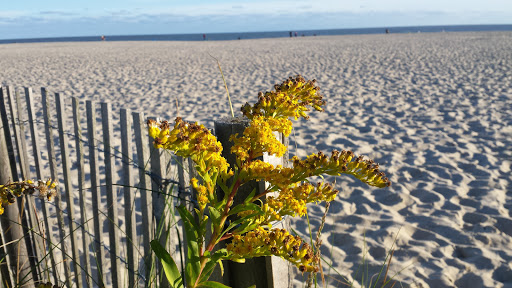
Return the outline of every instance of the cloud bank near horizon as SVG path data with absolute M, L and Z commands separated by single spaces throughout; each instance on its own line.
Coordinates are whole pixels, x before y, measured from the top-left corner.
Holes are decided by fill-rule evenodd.
M 377 7 L 374 11 L 363 11 L 361 7 L 352 7 L 339 12 L 336 6 L 330 12 L 304 3 L 298 2 L 292 13 L 283 6 L 274 6 L 270 13 L 246 4 L 242 5 L 234 4 L 211 7 L 205 6 L 198 10 L 185 7 L 176 11 L 169 9 L 154 10 L 150 9 L 106 9 L 100 13 L 92 11 L 85 13 L 72 10 L 48 10 L 33 12 L 5 11 L 0 13 L 0 39 L 12 39 L 54 37 L 108 35 L 161 34 L 177 34 L 202 33 L 276 31 L 330 29 L 379 27 L 444 25 L 475 24 L 511 24 L 512 11 L 481 12 L 468 10 L 463 12 L 438 10 L 411 11 L 412 7 L 405 7 L 401 10 L 389 11 Z

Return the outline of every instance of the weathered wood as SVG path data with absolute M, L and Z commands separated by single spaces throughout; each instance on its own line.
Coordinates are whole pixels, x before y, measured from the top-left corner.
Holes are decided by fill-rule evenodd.
M 146 172 L 148 169 L 149 160 L 148 133 L 145 127 L 144 115 L 141 111 L 140 113 L 134 112 L 133 115 L 135 141 L 137 148 L 137 163 L 139 171 L 139 183 L 138 188 L 140 189 L 141 197 L 141 202 L 143 235 L 144 255 L 146 257 L 145 261 L 146 281 L 150 280 L 151 272 L 152 256 L 150 242 L 153 238 L 154 234 L 152 208 L 152 199 L 150 179 Z
M 138 255 L 136 253 L 135 245 L 137 245 L 135 207 L 134 182 L 132 176 L 132 122 L 130 109 L 121 109 L 120 112 L 121 139 L 122 153 L 122 172 L 123 177 L 122 181 L 124 198 L 124 209 L 125 213 L 126 229 L 127 245 L 126 249 L 127 253 L 128 271 L 128 287 L 136 287 L 136 274 L 138 270 L 138 259 L 134 256 Z
M 35 114 L 33 107 L 33 97 L 31 88 L 25 88 L 25 94 L 27 106 L 27 111 L 29 123 L 35 168 L 36 168 L 36 174 L 37 178 L 43 180 L 43 176 L 42 174 L 43 168 L 41 158 L 41 153 L 40 142 L 38 138 L 40 136 L 36 134 L 37 124 Z M 42 236 L 46 234 L 45 242 L 42 247 L 43 249 L 48 247 L 48 252 L 51 264 L 51 266 L 47 264 L 48 259 L 45 257 L 46 269 L 53 267 L 53 281 L 58 284 L 58 279 L 56 271 L 57 267 L 54 251 L 52 247 L 54 242 L 54 238 L 51 232 L 49 213 L 49 208 L 44 199 L 41 199 L 43 217 L 42 221 L 40 221 L 38 226 Z
M 149 143 L 151 159 L 151 176 L 152 198 L 154 219 L 156 226 L 155 236 L 163 247 L 172 255 L 175 253 L 174 248 L 171 244 L 172 242 L 168 236 L 171 231 L 169 231 L 170 222 L 169 215 L 175 211 L 173 205 L 169 205 L 169 197 L 165 190 L 163 178 L 166 177 L 165 164 L 165 155 L 163 150 L 155 148 L 152 143 L 153 139 L 149 138 Z M 166 277 L 160 277 L 160 285 L 164 287 L 170 286 Z M 164 272 L 161 264 L 158 262 L 158 267 L 159 275 L 163 276 Z
M 94 249 L 97 271 L 97 281 L 101 287 L 104 283 L 103 266 L 105 259 L 104 249 L 102 244 L 103 238 L 103 219 L 101 209 L 100 210 L 101 197 L 99 189 L 99 181 L 98 177 L 99 169 L 97 148 L 96 129 L 96 106 L 94 101 L 86 101 L 87 132 L 89 147 L 89 156 L 91 192 L 92 198 L 92 210 L 94 226 L 94 234 L 95 240 L 94 245 Z
M 291 287 L 291 278 L 289 274 L 289 266 L 285 261 L 281 262 L 275 257 L 259 257 L 257 258 L 247 259 L 244 264 L 229 262 L 229 283 L 224 283 L 233 287 L 247 287 L 253 285 L 257 287 Z M 215 133 L 223 148 L 222 156 L 225 157 L 230 165 L 235 166 L 236 156 L 230 152 L 233 143 L 229 140 L 232 135 L 237 134 L 242 135 L 245 128 L 249 125 L 249 121 L 239 118 L 233 119 L 232 118 L 215 121 Z M 263 192 L 265 188 L 265 182 L 247 183 L 239 189 L 234 200 L 233 206 L 242 203 L 249 194 L 255 189 L 260 190 L 256 194 Z M 272 164 L 286 165 L 286 161 L 281 158 L 272 158 L 264 155 L 263 161 L 271 161 Z M 279 134 L 277 138 L 287 146 L 287 143 L 285 138 Z M 219 197 L 223 197 L 222 191 L 219 195 Z
M 37 212 L 35 208 L 34 195 L 24 195 L 21 202 L 21 207 L 25 207 L 28 217 L 29 226 L 25 226 L 27 229 L 31 237 L 25 239 L 30 240 L 27 246 L 32 248 L 29 251 L 30 259 L 32 267 L 34 267 L 33 272 L 34 282 L 38 281 L 42 271 L 41 267 L 38 263 L 42 257 L 44 250 L 41 236 L 44 235 L 40 229 L 36 217 Z M 30 166 L 28 160 L 28 154 L 26 142 L 26 136 L 24 118 L 25 113 L 22 112 L 20 94 L 16 88 L 15 93 L 15 97 L 16 109 L 11 109 L 12 111 L 16 110 L 16 113 L 11 113 L 13 117 L 16 115 L 17 122 L 17 126 L 19 126 L 19 131 L 16 135 L 20 162 L 22 163 L 22 178 L 25 180 L 32 179 L 31 175 Z M 24 201 L 26 205 L 23 204 Z
M 273 257 L 265 257 L 266 262 L 267 274 L 268 287 L 292 287 L 293 279 L 294 269 L 291 263 L 279 257 L 271 256 Z M 285 167 L 289 166 L 289 152 L 287 151 L 283 157 L 277 157 L 264 153 L 263 157 L 263 161 L 274 165 L 274 167 L 278 165 Z M 282 221 L 273 223 L 272 227 L 291 231 L 290 221 L 290 217 L 284 217 Z M 281 133 L 273 132 L 276 138 L 287 147 L 289 146 L 289 139 Z M 270 184 L 268 182 L 260 181 L 260 190 L 268 188 Z M 266 197 L 272 196 L 276 197 L 278 193 L 274 192 L 275 193 L 268 193 Z
M 9 180 L 14 181 L 18 181 L 19 179 L 16 166 L 18 166 L 16 161 L 14 148 L 14 144 L 12 141 L 12 136 L 7 113 L 6 100 L 8 98 L 7 91 L 4 91 L 5 87 L 0 87 L 0 115 L 3 123 L 4 139 L 6 145 L 7 155 L 10 165 L 11 169 L 9 170 L 11 173 Z
M 26 150 L 25 135 L 22 136 L 20 123 L 18 115 L 18 106 L 15 100 L 15 93 L 19 100 L 19 94 L 17 90 L 10 86 L 7 89 L 7 95 L 9 99 L 9 107 L 17 154 L 19 161 L 21 176 L 20 180 L 25 180 L 30 179 L 30 174 Z M 19 214 L 19 224 L 22 228 L 25 236 L 24 239 L 27 250 L 28 260 L 31 262 L 24 264 L 36 268 L 32 270 L 32 275 L 23 275 L 23 278 L 30 278 L 37 282 L 39 267 L 35 258 L 37 255 L 35 251 L 34 240 L 34 234 L 29 230 L 32 226 L 32 220 L 34 216 L 31 209 L 26 209 L 28 196 L 22 195 L 17 202 Z
M 56 156 L 51 119 L 52 115 L 50 113 L 50 102 L 48 92 L 45 87 L 41 89 L 43 108 L 43 114 L 45 127 L 46 141 L 48 153 L 50 173 L 50 176 L 55 182 L 58 178 L 56 159 Z M 70 257 L 70 254 L 64 240 L 66 239 L 64 223 L 64 218 L 62 208 L 60 189 L 57 185 L 57 195 L 55 198 L 55 205 L 57 214 L 57 218 L 60 240 L 60 247 L 62 254 L 64 268 L 65 280 L 68 286 L 71 287 L 72 283 L 70 263 L 72 259 L 65 259 Z
M 34 285 L 33 279 L 37 277 L 36 273 L 31 271 L 31 266 L 35 266 L 34 258 L 28 256 L 35 255 L 34 248 L 31 240 L 32 236 L 29 232 L 30 222 L 25 213 L 25 197 L 21 197 L 14 206 L 18 208 L 10 207 L 3 217 L 7 216 L 10 222 L 9 226 L 5 225 L 7 230 L 12 229 L 16 229 L 13 231 L 7 231 L 8 235 L 6 239 L 12 241 L 14 240 L 19 241 L 15 246 L 22 247 L 26 253 L 19 253 L 15 257 L 18 264 L 17 273 L 17 282 L 27 282 L 30 287 Z M 7 113 L 5 103 L 7 97 L 9 100 L 9 107 L 16 148 L 20 162 L 19 166 L 21 171 L 26 173 L 26 168 L 24 165 L 24 156 L 20 140 L 21 139 L 19 130 L 16 124 L 17 118 L 16 108 L 14 100 L 14 91 L 13 87 L 7 87 L 5 95 L 3 92 L 0 106 L 3 124 L 5 131 L 9 130 L 9 123 L 7 119 Z M 15 155 L 14 146 L 11 135 L 4 134 L 7 145 L 9 156 L 13 156 L 12 158 L 8 157 L 11 161 L 11 166 Z M 2 183 L 7 183 L 9 180 L 16 181 L 20 180 L 16 169 L 16 165 L 10 167 L 11 171 L 10 178 Z M 22 236 L 16 239 L 10 239 L 10 237 L 17 237 Z M 24 234 L 28 237 L 23 237 Z M 17 225 L 19 227 L 13 227 Z
M 10 220 L 5 214 L 0 217 L 0 226 L 1 230 L 0 237 L 0 257 L 5 260 L 0 265 L 0 270 L 2 277 L 2 283 L 9 283 L 9 285 L 14 286 L 15 282 L 15 275 L 16 267 L 12 265 L 16 262 L 15 255 L 10 254 L 12 245 L 6 245 L 11 240 L 11 236 L 6 233 L 10 225 Z M 0 131 L 0 183 L 8 182 L 12 174 L 9 159 L 6 140 L 3 131 Z M 0 117 L 0 126 L 1 130 L 5 130 L 5 125 L 3 125 L 3 117 Z M 5 223 L 8 226 L 4 226 L 4 221 Z M 0 91 L 2 88 L 0 85 Z M 3 95 L 0 95 L 2 99 Z
M 21 127 L 19 117 L 19 107 L 16 102 L 15 97 L 19 99 L 19 92 L 14 88 L 9 86 L 7 92 L 9 100 L 9 105 L 15 140 L 17 150 L 20 164 L 20 170 L 22 179 L 26 179 L 29 175 L 29 166 L 26 151 L 27 150 L 24 136 L 24 133 L 22 138 Z
M 84 254 L 84 263 L 83 267 L 85 274 L 85 279 L 88 287 L 91 287 L 91 268 L 89 251 L 90 242 L 88 233 L 89 227 L 89 219 L 87 215 L 86 203 L 85 199 L 88 192 L 84 190 L 85 181 L 84 148 L 83 146 L 79 100 L 75 97 L 72 97 L 73 119 L 77 162 L 79 202 L 79 208 L 82 222 L 82 242 Z
M 59 93 L 55 93 L 56 107 L 57 115 L 59 140 L 61 153 L 61 158 L 64 180 L 65 193 L 66 197 L 67 211 L 69 225 L 72 254 L 73 259 L 72 259 L 75 277 L 74 282 L 78 288 L 82 287 L 82 272 L 80 262 L 80 257 L 78 251 L 77 226 L 75 221 L 74 212 L 73 190 L 72 188 L 70 168 L 69 151 L 69 144 L 67 134 L 67 126 L 65 121 L 67 121 L 64 104 L 64 100 Z
M 192 201 L 192 193 L 190 185 L 190 175 L 187 170 L 189 166 L 189 161 L 180 156 L 176 156 L 177 163 L 178 167 L 178 180 L 179 184 L 178 191 L 178 195 L 180 200 L 180 204 L 186 207 L 188 211 L 193 211 L 194 207 L 194 203 Z
M 176 156 L 176 160 L 178 168 L 178 194 L 179 202 L 180 206 L 183 206 L 194 215 L 195 215 L 194 209 L 196 205 L 194 204 L 192 194 L 192 187 L 190 187 L 190 174 L 188 171 L 189 163 L 189 159 L 185 159 L 180 156 Z M 182 239 L 181 251 L 179 251 L 182 255 L 186 255 L 188 249 L 186 239 L 186 232 L 185 225 L 181 225 L 181 231 Z M 214 278 L 212 281 L 221 281 L 221 279 Z M 218 274 L 220 275 L 220 270 Z
M 123 266 L 121 266 L 120 258 L 120 249 L 119 245 L 120 241 L 119 228 L 119 223 L 117 199 L 117 188 L 113 188 L 116 181 L 114 172 L 115 166 L 115 161 L 113 161 L 112 144 L 113 127 L 112 120 L 112 108 L 110 103 L 101 103 L 102 126 L 103 130 L 104 154 L 107 202 L 107 207 L 109 222 L 109 237 L 110 251 L 112 283 L 113 288 L 122 287 L 122 274 Z

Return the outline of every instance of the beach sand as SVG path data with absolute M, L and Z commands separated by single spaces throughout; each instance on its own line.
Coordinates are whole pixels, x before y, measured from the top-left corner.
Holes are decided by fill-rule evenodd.
M 312 112 L 310 121 L 297 121 L 290 140 L 290 155 L 305 156 L 319 150 L 328 153 L 333 149 L 346 149 L 366 156 L 378 162 L 394 184 L 386 189 L 370 188 L 349 176 L 330 178 L 341 192 L 331 206 L 322 235 L 323 243 L 322 253 L 335 269 L 322 264 L 330 287 L 345 287 L 334 269 L 349 279 L 361 280 L 361 275 L 355 276 L 365 250 L 367 264 L 362 269 L 371 275 L 378 273 L 387 253 L 396 238 L 395 250 L 388 274 L 401 281 L 404 287 L 512 287 L 512 32 L 489 33 L 436 33 L 315 37 L 208 42 L 108 42 L 13 44 L 0 45 L 0 80 L 2 85 L 41 87 L 85 100 L 110 101 L 117 116 L 119 108 L 127 108 L 171 120 L 178 116 L 213 127 L 213 120 L 230 115 L 222 79 L 215 61 L 209 54 L 220 60 L 236 113 L 245 102 L 255 103 L 258 91 L 266 91 L 290 76 L 300 74 L 309 79 L 316 78 L 327 103 L 325 113 Z M 323 205 L 312 205 L 309 210 L 313 229 L 319 225 L 323 212 Z M 309 234 L 304 219 L 295 219 L 292 226 L 303 235 Z M 302 287 L 303 277 L 298 275 L 295 281 L 296 287 Z

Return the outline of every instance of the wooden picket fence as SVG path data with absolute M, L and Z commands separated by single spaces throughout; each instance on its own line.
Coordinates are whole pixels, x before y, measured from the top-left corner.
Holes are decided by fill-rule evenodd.
M 52 282 L 60 287 L 147 287 L 160 286 L 159 269 L 151 257 L 150 240 L 158 239 L 179 259 L 183 259 L 181 241 L 182 227 L 174 210 L 174 205 L 184 204 L 193 209 L 192 193 L 188 186 L 188 171 L 192 171 L 192 163 L 153 148 L 145 128 L 146 116 L 141 112 L 132 112 L 127 109 L 119 109 L 119 115 L 113 115 L 111 103 L 80 102 L 75 96 L 69 98 L 42 88 L 40 95 L 33 92 L 31 88 L 17 89 L 10 87 L 1 87 L 0 98 L 1 129 L 0 146 L 6 153 L 0 152 L 3 162 L 10 166 L 10 175 L 0 175 L 3 181 L 17 181 L 23 179 L 54 179 L 59 182 L 58 195 L 53 201 L 41 200 L 34 194 L 17 199 L 17 205 L 9 205 L 5 210 L 17 208 L 18 220 L 2 214 L 0 246 L 0 287 L 33 287 L 40 283 Z M 9 234 L 21 228 L 23 238 L 7 239 Z M 16 244 L 23 244 L 27 251 L 13 250 Z

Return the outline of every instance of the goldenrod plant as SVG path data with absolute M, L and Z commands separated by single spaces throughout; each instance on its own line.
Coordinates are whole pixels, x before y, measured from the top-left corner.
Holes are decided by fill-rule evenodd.
M 150 244 L 162 263 L 167 277 L 173 287 L 226 287 L 219 283 L 208 280 L 217 264 L 226 259 L 242 263 L 249 258 L 274 255 L 291 262 L 302 272 L 317 272 L 319 268 L 319 258 L 310 245 L 300 238 L 283 229 L 272 228 L 272 223 L 285 216 L 300 217 L 307 214 L 306 203 L 332 202 L 339 191 L 328 183 L 311 184 L 309 180 L 316 176 L 349 174 L 369 185 L 381 188 L 389 186 L 390 182 L 375 162 L 358 157 L 349 151 L 332 151 L 330 157 L 320 151 L 302 160 L 295 156 L 291 159 L 291 167 L 275 166 L 260 160 L 264 153 L 278 157 L 284 156 L 288 148 L 275 138 L 275 131 L 289 137 L 292 130 L 292 119 L 307 118 L 310 107 L 321 112 L 325 103 L 314 80 L 308 82 L 301 76 L 289 78 L 270 92 L 260 93 L 256 105 L 245 104 L 240 111 L 251 122 L 241 135 L 232 135 L 233 146 L 230 152 L 236 155 L 236 162 L 231 166 L 222 155 L 223 146 L 208 129 L 198 123 L 188 123 L 177 117 L 173 127 L 166 121 L 148 120 L 149 135 L 154 138 L 154 147 L 173 151 L 177 156 L 190 157 L 194 162 L 198 177 L 189 181 L 197 193 L 197 205 L 195 217 L 183 207 L 178 208 L 185 226 L 188 251 L 183 280 L 174 261 L 156 240 Z M 240 188 L 251 181 L 268 181 L 264 191 L 253 191 L 241 204 L 233 205 L 235 196 Z M 226 248 L 213 250 L 224 239 L 227 243 Z M 206 239 L 207 229 L 211 224 L 211 236 Z M 224 196 L 219 198 L 217 192 L 220 187 Z M 232 215 L 237 215 L 236 220 L 228 221 Z M 267 196 L 270 192 L 275 196 Z M 265 202 L 259 199 L 265 197 Z
M 45 198 L 49 200 L 56 196 L 57 193 L 56 188 L 58 183 L 49 179 L 46 181 L 38 180 L 36 184 L 33 180 L 28 180 L 13 182 L 9 182 L 5 184 L 0 184 L 0 215 L 4 213 L 4 207 L 11 204 L 15 203 L 16 197 L 19 197 L 23 195 L 32 195 L 37 193 L 40 198 Z

